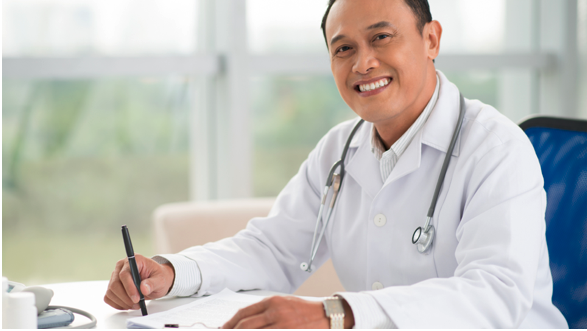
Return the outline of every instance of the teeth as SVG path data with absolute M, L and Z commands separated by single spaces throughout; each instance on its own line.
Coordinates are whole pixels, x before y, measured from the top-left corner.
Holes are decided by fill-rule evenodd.
M 388 85 L 391 79 L 385 78 L 382 79 L 373 83 L 359 85 L 359 88 L 361 92 L 369 91 Z

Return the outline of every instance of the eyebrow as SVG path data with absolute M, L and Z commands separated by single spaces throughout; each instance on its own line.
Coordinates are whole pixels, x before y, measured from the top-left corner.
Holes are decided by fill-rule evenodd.
M 387 21 L 381 21 L 367 27 L 366 30 L 376 29 L 379 28 L 386 27 L 390 27 L 395 28 L 395 26 L 391 23 Z M 330 45 L 332 46 L 335 42 L 336 42 L 346 37 L 345 35 L 339 35 L 331 39 Z
M 391 23 L 387 21 L 383 21 L 373 24 L 366 28 L 367 30 L 379 28 L 386 27 L 391 27 L 395 28 L 395 26 Z

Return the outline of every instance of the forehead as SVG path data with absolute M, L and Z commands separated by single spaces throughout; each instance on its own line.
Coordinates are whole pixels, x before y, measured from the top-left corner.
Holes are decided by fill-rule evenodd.
M 385 21 L 390 23 L 399 29 L 412 25 L 415 29 L 415 18 L 411 10 L 407 5 L 404 0 L 337 0 L 332 6 L 326 22 L 325 31 L 328 42 L 333 36 L 341 34 L 348 35 L 359 32 L 363 32 L 368 27 L 379 22 Z

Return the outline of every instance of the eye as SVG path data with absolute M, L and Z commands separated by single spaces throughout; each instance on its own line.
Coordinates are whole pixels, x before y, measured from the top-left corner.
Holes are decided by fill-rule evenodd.
M 339 47 L 335 52 L 335 56 L 337 54 L 340 54 L 347 51 L 351 49 L 351 47 L 347 46 L 343 46 Z
M 388 34 L 381 34 L 376 36 L 375 35 L 374 41 L 382 40 L 387 38 L 392 37 Z

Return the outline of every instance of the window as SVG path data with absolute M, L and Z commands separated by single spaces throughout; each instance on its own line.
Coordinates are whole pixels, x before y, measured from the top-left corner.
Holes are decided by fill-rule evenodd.
M 73 280 L 108 279 L 116 260 L 124 257 L 119 226 L 129 224 L 136 251 L 148 255 L 155 253 L 151 243 L 151 213 L 158 205 L 178 201 L 276 195 L 295 173 L 323 134 L 336 124 L 356 116 L 340 98 L 332 77 L 320 25 L 328 1 L 292 0 L 120 0 L 115 2 L 94 0 L 4 0 L 3 5 L 3 274 L 13 280 L 33 284 Z M 444 30 L 437 65 L 460 89 L 465 97 L 491 104 L 515 122 L 532 113 L 587 118 L 587 0 L 430 0 L 433 18 L 440 21 Z

